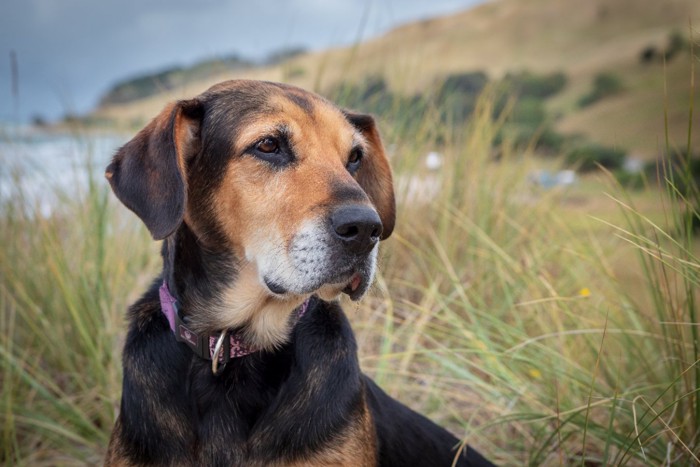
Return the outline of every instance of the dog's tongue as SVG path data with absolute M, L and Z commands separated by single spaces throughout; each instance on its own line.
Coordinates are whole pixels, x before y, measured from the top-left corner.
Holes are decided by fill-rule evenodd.
M 357 272 L 352 278 L 351 282 L 350 283 L 350 290 L 354 292 L 359 286 L 361 282 L 361 275 Z

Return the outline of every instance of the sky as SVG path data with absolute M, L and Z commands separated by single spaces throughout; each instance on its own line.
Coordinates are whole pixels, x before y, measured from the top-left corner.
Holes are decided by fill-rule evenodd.
M 26 121 L 35 116 L 56 119 L 66 114 L 81 114 L 89 111 L 112 84 L 126 78 L 176 65 L 188 65 L 207 58 L 225 57 L 234 54 L 257 60 L 283 48 L 301 46 L 313 50 L 347 44 L 377 36 L 403 23 L 464 10 L 485 0 L 152 0 L 5 0 L 0 8 L 0 121 Z M 17 58 L 19 100 L 12 89 L 11 53 Z

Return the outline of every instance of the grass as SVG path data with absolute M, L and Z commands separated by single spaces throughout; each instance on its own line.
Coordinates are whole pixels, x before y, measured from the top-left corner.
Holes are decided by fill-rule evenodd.
M 18 187 L 12 198 L 2 201 L 0 228 L 3 247 L 0 253 L 0 346 L 2 434 L 0 441 L 0 462 L 15 465 L 42 465 L 99 463 L 118 404 L 121 375 L 119 356 L 124 329 L 123 317 L 126 306 L 157 265 L 157 252 L 147 241 L 143 230 L 114 205 L 104 184 L 93 179 L 85 189 L 73 194 L 53 189 L 55 208 L 49 216 L 41 215 L 41 206 Z
M 517 151 L 505 140 L 494 159 L 492 145 L 504 118 L 493 118 L 493 97 L 486 93 L 466 127 L 437 128 L 431 115 L 409 136 L 400 132 L 400 124 L 383 128 L 387 146 L 392 147 L 399 202 L 397 230 L 383 246 L 381 269 L 374 290 L 360 304 L 345 304 L 359 340 L 362 365 L 389 393 L 447 427 L 502 465 L 562 465 L 591 463 L 630 465 L 689 464 L 697 461 L 700 414 L 696 308 L 700 260 L 686 213 L 697 190 L 681 195 L 674 180 L 664 180 L 665 189 L 626 193 L 609 177 L 607 198 L 599 194 L 603 182 L 586 182 L 569 190 L 541 190 L 528 182 L 528 174 L 542 163 L 528 151 Z M 15 193 L 0 205 L 0 427 L 0 462 L 16 465 L 78 465 L 100 462 L 116 412 L 121 385 L 120 352 L 125 331 L 124 312 L 160 267 L 157 247 L 132 214 L 118 206 L 102 179 L 94 179 L 76 194 L 53 190 L 55 209 L 47 215 L 15 184 Z M 422 165 L 422 155 L 435 148 L 438 135 L 445 160 L 440 173 L 428 172 Z M 415 181 L 436 187 L 428 199 L 414 196 Z M 607 210 L 598 221 L 585 206 L 590 199 Z M 639 270 L 632 287 L 627 272 Z
M 607 204 L 619 205 L 621 227 L 600 219 L 593 230 L 571 220 L 570 204 L 576 193 L 539 192 L 527 184 L 527 173 L 539 163 L 532 157 L 501 148 L 502 158 L 496 163 L 490 156 L 490 141 L 497 129 L 489 117 L 488 103 L 482 103 L 463 140 L 456 135 L 445 152 L 448 161 L 440 194 L 428 206 L 402 205 L 397 238 L 386 249 L 383 281 L 390 292 L 361 312 L 358 327 L 371 335 L 380 325 L 384 332 L 374 354 L 364 356 L 363 364 L 396 396 L 413 403 L 437 420 L 463 432 L 467 442 L 490 447 L 493 457 L 510 466 L 592 462 L 662 464 L 667 457 L 676 462 L 692 460 L 697 445 L 698 417 L 686 409 L 698 406 L 694 387 L 687 381 L 698 356 L 692 344 L 693 303 L 683 302 L 683 289 L 690 297 L 697 293 L 692 282 L 658 297 L 659 281 L 676 281 L 697 275 L 698 262 L 689 247 L 660 257 L 650 246 L 665 251 L 677 223 L 671 218 L 660 228 L 643 212 L 614 199 Z M 619 267 L 644 269 L 643 284 L 630 295 L 628 285 L 617 280 Z M 666 205 L 668 216 L 679 216 L 680 203 L 668 193 L 655 191 Z M 640 253 L 634 264 L 614 264 L 615 257 L 625 247 Z M 637 305 L 644 293 L 656 298 L 651 308 Z M 669 307 L 680 324 L 668 330 Z M 609 189 L 624 199 L 628 195 L 613 185 Z M 655 237 L 649 238 L 651 224 L 657 229 Z

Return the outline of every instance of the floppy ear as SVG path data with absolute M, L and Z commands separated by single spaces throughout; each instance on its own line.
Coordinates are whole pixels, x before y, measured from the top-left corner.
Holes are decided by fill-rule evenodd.
M 371 115 L 353 113 L 345 111 L 345 115 L 349 122 L 361 132 L 368 142 L 369 152 L 364 157 L 357 173 L 357 181 L 367 194 L 377 210 L 383 225 L 383 229 L 381 239 L 383 240 L 389 237 L 394 228 L 396 212 L 392 176 L 390 165 L 382 144 L 381 139 L 374 119 Z
M 195 99 L 169 105 L 131 140 L 119 149 L 107 169 L 105 174 L 115 194 L 124 205 L 140 217 L 156 240 L 162 239 L 173 233 L 182 221 L 187 200 L 187 186 L 185 168 L 188 160 L 199 152 L 200 144 L 199 128 L 203 110 L 201 103 Z

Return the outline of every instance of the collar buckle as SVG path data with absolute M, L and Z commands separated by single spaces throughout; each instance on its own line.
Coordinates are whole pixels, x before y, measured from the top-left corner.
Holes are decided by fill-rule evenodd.
M 212 374 L 217 375 L 225 368 L 230 358 L 230 339 L 228 339 L 228 330 L 223 330 L 217 340 L 211 359 L 212 361 Z M 220 356 L 223 361 L 220 367 Z

